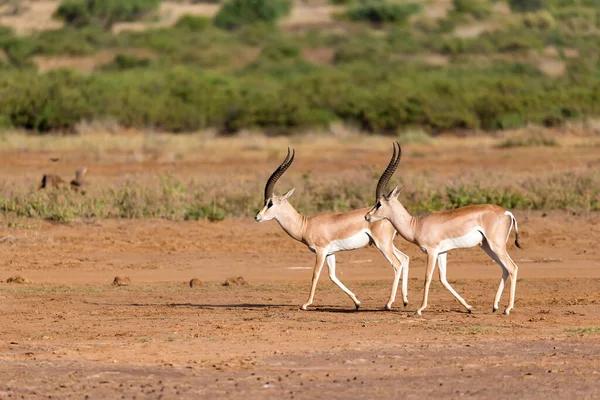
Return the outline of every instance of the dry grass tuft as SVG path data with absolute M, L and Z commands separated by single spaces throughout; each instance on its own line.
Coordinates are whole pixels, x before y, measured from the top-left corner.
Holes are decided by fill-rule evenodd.
M 521 136 L 515 137 L 509 137 L 504 139 L 499 143 L 497 145 L 498 148 L 502 148 L 531 147 L 555 147 L 560 145 L 556 138 L 543 133 L 534 132 L 529 134 Z

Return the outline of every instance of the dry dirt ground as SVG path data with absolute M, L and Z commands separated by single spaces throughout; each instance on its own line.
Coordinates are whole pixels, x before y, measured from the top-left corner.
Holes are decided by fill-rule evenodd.
M 398 238 L 395 244 L 411 257 L 408 308 L 399 301 L 391 312 L 382 310 L 391 290 L 392 270 L 375 248 L 370 248 L 338 255 L 338 276 L 362 301 L 361 311 L 355 311 L 352 302 L 322 274 L 313 308 L 300 312 L 299 307 L 307 298 L 314 255 L 285 235 L 274 221 L 259 224 L 248 218 L 217 223 L 152 220 L 106 220 L 56 224 L 26 219 L 11 227 L 0 225 L 0 279 L 23 274 L 32 284 L 0 284 L 0 398 L 275 398 L 545 398 L 598 398 L 600 394 L 600 227 L 599 214 L 516 212 L 524 249 L 508 248 L 520 268 L 515 310 L 508 316 L 491 313 L 492 301 L 502 272 L 480 249 L 456 251 L 449 255 L 449 280 L 475 309 L 468 315 L 436 279 L 432 287 L 429 306 L 420 318 L 413 315 L 421 300 L 425 255 Z M 227 174 L 273 168 L 267 152 L 248 147 L 236 160 L 213 145 L 205 163 L 189 155 L 180 161 L 182 169 L 147 161 L 110 164 L 107 159 L 93 166 L 94 151 L 2 152 L 3 165 L 0 180 L 29 179 L 50 154 L 65 157 L 63 169 L 84 161 L 100 182 L 112 181 L 120 167 L 131 172 L 145 168 L 212 174 L 219 164 Z M 407 157 L 407 169 L 427 168 L 426 160 L 440 159 L 438 168 L 448 174 L 460 174 L 480 163 L 533 173 L 539 168 L 577 168 L 599 159 L 592 149 L 580 148 L 581 159 L 571 157 L 577 147 L 531 150 L 523 159 L 508 151 L 468 152 L 474 147 L 456 145 L 450 155 L 435 146 L 414 158 Z M 370 152 L 351 154 L 352 143 L 341 146 L 331 156 L 344 168 L 351 168 L 347 153 L 372 161 L 389 158 L 388 139 Z M 317 172 L 320 164 L 334 170 L 327 156 L 305 155 L 304 162 Z M 249 285 L 220 285 L 232 276 L 242 276 Z M 114 276 L 129 276 L 131 286 L 111 286 Z M 205 284 L 191 289 L 188 281 L 196 276 Z

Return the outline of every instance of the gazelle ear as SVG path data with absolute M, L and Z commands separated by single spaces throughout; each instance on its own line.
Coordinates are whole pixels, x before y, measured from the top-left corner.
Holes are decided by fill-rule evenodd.
M 402 190 L 404 186 L 400 187 L 397 184 L 392 191 L 391 191 L 387 197 L 389 198 L 387 199 L 393 198 L 397 198 Z
M 282 200 L 282 201 L 287 199 L 288 198 L 294 193 L 295 189 L 295 188 L 290 189 L 285 195 L 284 195 L 279 199 Z

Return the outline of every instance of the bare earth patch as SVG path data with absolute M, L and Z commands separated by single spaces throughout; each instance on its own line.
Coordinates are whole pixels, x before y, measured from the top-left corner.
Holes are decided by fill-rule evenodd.
M 538 66 L 540 70 L 547 75 L 555 77 L 564 75 L 566 71 L 566 66 L 565 62 L 559 59 L 551 58 L 542 58 L 537 62 L 539 62 Z
M 16 15 L 6 15 L 0 16 L 0 25 L 10 27 L 19 35 L 26 35 L 39 31 L 57 29 L 61 28 L 63 25 L 62 21 L 53 19 L 52 16 L 61 2 L 54 0 L 38 0 L 28 2 L 23 13 Z

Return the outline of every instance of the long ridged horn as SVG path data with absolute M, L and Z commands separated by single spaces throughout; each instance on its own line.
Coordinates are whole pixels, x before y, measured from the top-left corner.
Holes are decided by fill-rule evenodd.
M 380 198 L 383 195 L 391 177 L 394 173 L 396 169 L 399 164 L 401 157 L 401 150 L 400 146 L 398 142 L 394 142 L 394 151 L 391 159 L 386 169 L 381 176 L 378 182 L 376 190 L 376 200 Z M 397 150 L 395 149 L 397 144 Z
M 265 187 L 264 195 L 264 199 L 265 205 L 271 197 L 273 193 L 273 189 L 277 181 L 289 167 L 292 163 L 294 159 L 295 154 L 295 150 L 292 149 L 291 158 L 290 155 L 290 150 L 288 147 L 288 152 L 285 160 L 281 164 L 273 173 L 268 180 Z

